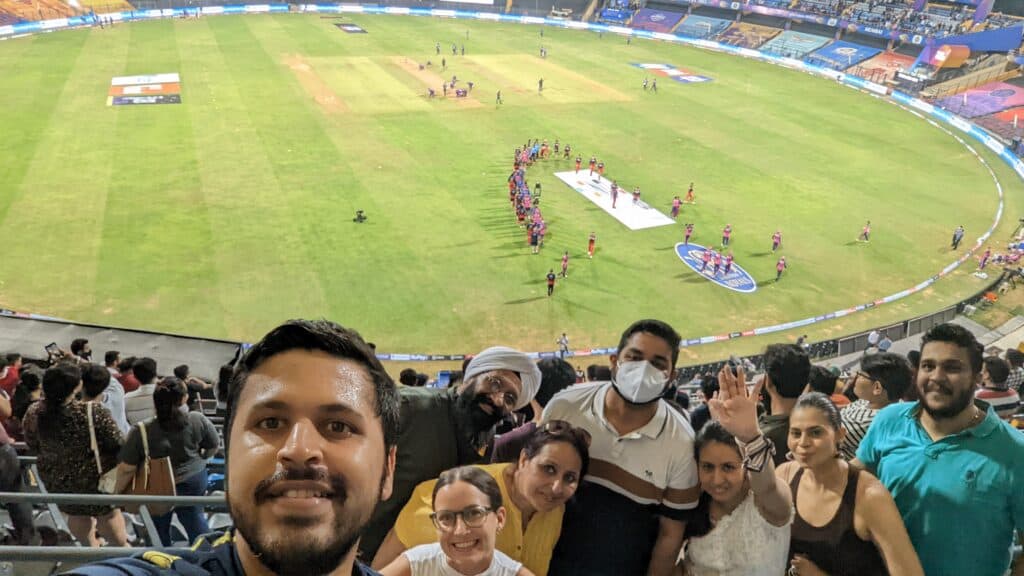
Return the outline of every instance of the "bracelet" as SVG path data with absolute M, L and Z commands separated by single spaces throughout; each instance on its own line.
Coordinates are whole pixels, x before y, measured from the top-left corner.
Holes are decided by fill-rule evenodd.
M 743 460 L 743 464 L 746 469 L 752 472 L 758 473 L 762 472 L 769 459 L 775 455 L 776 451 L 772 441 L 761 433 L 757 438 L 747 443 L 737 440 Z

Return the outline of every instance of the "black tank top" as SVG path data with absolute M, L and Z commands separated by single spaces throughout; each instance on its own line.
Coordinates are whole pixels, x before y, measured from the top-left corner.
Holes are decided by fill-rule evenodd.
M 807 523 L 797 509 L 792 527 L 789 557 L 799 554 L 809 559 L 825 572 L 833 576 L 887 576 L 888 572 L 880 553 L 873 543 L 859 538 L 854 527 L 854 510 L 860 471 L 849 466 L 847 483 L 838 509 L 834 516 L 825 526 L 817 528 Z M 802 467 L 789 483 L 795 504 L 803 471 Z

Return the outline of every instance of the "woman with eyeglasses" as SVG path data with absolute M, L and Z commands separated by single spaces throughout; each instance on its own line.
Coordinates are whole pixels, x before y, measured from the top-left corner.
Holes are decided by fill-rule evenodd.
M 436 529 L 438 542 L 416 546 L 404 552 L 380 572 L 384 576 L 534 576 L 524 565 L 494 548 L 497 536 L 505 526 L 506 516 L 501 490 L 496 479 L 481 468 L 467 466 L 444 471 L 435 483 L 432 492 L 432 512 L 429 517 Z
M 504 516 L 504 530 L 498 534 L 495 543 L 496 549 L 522 564 L 533 574 L 546 576 L 552 553 L 560 535 L 565 502 L 575 493 L 589 465 L 589 433 L 562 420 L 553 420 L 538 428 L 528 439 L 516 463 L 504 463 L 479 466 L 479 470 L 493 478 L 507 507 Z M 376 555 L 372 566 L 378 570 L 389 565 L 404 552 L 413 547 L 438 541 L 440 533 L 431 523 L 437 481 L 427 481 L 418 486 Z

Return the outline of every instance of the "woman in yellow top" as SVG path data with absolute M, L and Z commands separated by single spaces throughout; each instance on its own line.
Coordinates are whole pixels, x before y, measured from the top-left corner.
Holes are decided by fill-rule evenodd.
M 589 465 L 590 434 L 564 421 L 554 420 L 538 428 L 527 440 L 516 463 L 504 463 L 479 466 L 497 481 L 507 512 L 504 528 L 497 536 L 496 549 L 517 561 L 537 576 L 546 576 L 552 553 L 560 535 L 565 502 L 574 494 Z M 419 484 L 378 551 L 373 561 L 373 569 L 381 570 L 408 548 L 438 541 L 437 533 L 430 518 L 432 511 L 432 495 L 437 479 Z

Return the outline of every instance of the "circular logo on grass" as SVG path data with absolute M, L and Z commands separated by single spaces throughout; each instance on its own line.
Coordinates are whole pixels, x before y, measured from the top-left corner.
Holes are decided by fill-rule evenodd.
M 727 289 L 743 293 L 751 293 L 757 290 L 757 285 L 752 276 L 735 262 L 733 262 L 728 273 L 725 273 L 724 258 L 717 275 L 714 271 L 714 261 L 710 261 L 705 267 L 703 259 L 705 248 L 700 245 L 692 243 L 687 244 L 677 243 L 675 247 L 675 252 L 685 265 L 707 280 Z

